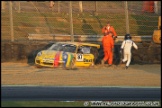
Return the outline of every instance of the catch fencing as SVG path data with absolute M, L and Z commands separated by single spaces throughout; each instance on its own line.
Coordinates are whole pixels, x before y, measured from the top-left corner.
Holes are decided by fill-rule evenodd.
M 115 29 L 118 36 L 123 36 L 127 33 L 129 33 L 133 36 L 145 36 L 152 35 L 154 30 L 158 28 L 158 16 L 161 16 L 161 1 L 102 1 L 55 1 L 51 6 L 50 1 L 1 1 L 1 38 L 2 42 L 9 41 L 15 42 L 22 41 L 29 41 L 29 37 L 32 34 L 42 34 L 42 36 L 54 34 L 54 36 L 66 35 L 71 36 L 71 41 L 76 41 L 74 36 L 80 36 L 85 35 L 89 37 L 94 36 L 98 37 L 102 36 L 101 30 L 103 26 L 105 26 L 109 20 L 111 24 Z M 47 38 L 45 37 L 44 41 Z

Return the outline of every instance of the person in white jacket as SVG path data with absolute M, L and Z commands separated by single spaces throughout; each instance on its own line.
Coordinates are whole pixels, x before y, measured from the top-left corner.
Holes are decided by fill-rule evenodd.
M 138 47 L 131 39 L 131 35 L 130 34 L 126 34 L 125 37 L 124 41 L 122 43 L 121 47 L 121 51 L 123 51 L 123 55 L 124 57 L 121 62 L 122 63 L 126 62 L 126 66 L 125 69 L 128 69 L 129 64 L 130 65 L 132 53 L 131 54 L 132 45 L 137 51 Z

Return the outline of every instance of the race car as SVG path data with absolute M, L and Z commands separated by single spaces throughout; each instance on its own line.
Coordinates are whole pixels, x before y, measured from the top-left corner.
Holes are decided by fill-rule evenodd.
M 54 43 L 52 46 L 45 50 L 43 50 L 37 53 L 37 56 L 35 58 L 35 63 L 37 66 L 54 67 L 61 67 L 65 68 L 72 69 L 75 67 L 86 67 L 93 66 L 98 56 L 98 50 L 100 47 L 100 45 L 96 44 L 87 43 L 75 42 L 56 42 L 58 43 Z

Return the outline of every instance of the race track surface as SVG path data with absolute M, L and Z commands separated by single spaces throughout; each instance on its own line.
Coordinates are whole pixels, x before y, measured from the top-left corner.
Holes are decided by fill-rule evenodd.
M 5 100 L 10 100 L 14 101 L 19 100 L 25 100 L 25 101 L 29 100 L 55 101 L 157 101 L 161 100 L 161 88 L 146 88 L 148 87 L 143 88 L 125 87 L 65 87 L 43 86 L 2 86 L 1 88 L 2 92 L 2 96 L 1 97 L 2 101 Z

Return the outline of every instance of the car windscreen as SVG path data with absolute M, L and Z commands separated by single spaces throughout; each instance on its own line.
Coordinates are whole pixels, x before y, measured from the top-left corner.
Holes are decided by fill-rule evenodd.
M 61 44 L 55 43 L 57 44 L 54 44 L 50 47 L 47 49 L 50 50 L 60 51 L 64 48 L 62 48 L 62 44 Z
M 62 51 L 75 53 L 76 49 L 76 45 L 71 44 L 67 44 L 57 43 L 55 44 L 53 44 L 48 50 Z
M 66 44 L 62 45 L 63 47 L 63 51 L 68 52 L 75 53 L 76 51 L 76 45 L 70 44 Z

